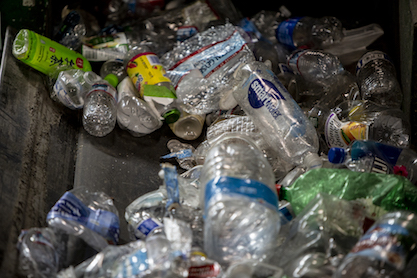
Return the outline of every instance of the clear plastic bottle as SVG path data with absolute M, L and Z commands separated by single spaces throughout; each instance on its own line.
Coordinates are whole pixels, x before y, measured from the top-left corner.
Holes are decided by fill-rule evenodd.
M 352 277 L 392 278 L 403 277 L 403 271 L 415 253 L 417 230 L 417 222 L 416 215 L 409 211 L 394 211 L 386 214 L 379 219 L 361 238 L 346 257 L 342 261 L 334 275 L 335 278 Z
M 416 184 L 417 180 L 417 153 L 411 149 L 407 148 L 401 148 L 373 141 L 355 140 L 347 149 L 341 148 L 331 148 L 329 151 L 328 158 L 331 163 L 338 164 L 343 164 L 353 171 L 364 172 L 370 172 L 390 174 L 398 174 L 407 177 L 412 183 Z
M 137 46 L 132 49 L 126 54 L 125 65 L 127 73 L 143 99 L 149 103 L 150 105 L 164 120 L 168 124 L 176 122 L 180 116 L 180 111 L 174 106 L 176 97 L 175 91 L 170 79 L 166 75 L 165 70 L 156 54 L 152 52 L 150 48 L 146 46 Z
M 398 108 L 401 106 L 403 97 L 400 85 L 396 76 L 396 71 L 394 65 L 386 53 L 379 51 L 369 51 L 363 55 L 357 64 L 356 71 L 357 79 L 363 100 L 369 100 L 378 104 L 394 108 Z
M 180 138 L 187 140 L 194 140 L 198 138 L 201 134 L 204 126 L 205 119 L 205 115 L 195 114 L 190 114 L 184 111 L 181 111 L 181 116 L 178 121 L 169 125 L 174 134 Z
M 318 154 L 318 137 L 315 128 L 305 115 L 301 109 L 278 79 L 263 63 L 255 61 L 247 64 L 237 70 L 234 96 L 239 105 L 254 122 L 256 127 L 260 130 L 265 140 L 275 152 L 277 156 L 290 163 L 296 165 L 302 164 L 306 156 L 315 156 L 317 161 L 320 160 Z
M 276 37 L 278 42 L 292 49 L 299 48 L 326 48 L 342 40 L 343 36 L 343 31 L 341 21 L 334 17 L 311 18 L 313 17 L 304 16 L 306 17 L 298 17 L 290 18 L 280 23 L 276 30 Z
M 225 278 L 265 278 L 269 277 L 272 278 L 281 278 L 284 274 L 283 269 L 268 264 L 262 263 L 258 261 L 253 261 L 250 260 L 246 261 L 242 261 L 234 264 L 230 266 L 225 274 Z
M 84 98 L 86 94 L 90 91 L 94 83 L 102 79 L 101 77 L 91 71 L 85 72 L 81 70 L 77 69 L 71 69 L 69 70 L 61 71 L 58 75 L 57 79 L 54 85 L 51 97 L 57 100 L 61 103 L 67 107 L 71 109 L 81 109 L 84 105 Z
M 117 87 L 118 96 L 117 115 L 117 122 L 120 127 L 130 132 L 133 136 L 140 137 L 151 133 L 160 128 L 163 124 L 159 117 L 149 105 L 149 104 L 140 98 L 129 77 L 125 77 Z
M 218 139 L 216 143 L 210 150 L 205 160 L 200 179 L 200 203 L 204 209 L 205 218 L 204 227 L 204 250 L 210 258 L 214 259 L 224 266 L 244 258 L 262 260 L 269 257 L 280 228 L 280 214 L 278 210 L 278 200 L 275 185 L 275 178 L 271 166 L 252 140 L 247 135 L 228 133 Z
M 110 133 L 115 127 L 117 116 L 117 90 L 106 81 L 103 80 L 95 83 L 87 94 L 84 101 L 83 116 L 82 122 L 85 130 L 91 135 L 99 137 L 103 137 Z
M 116 88 L 119 83 L 123 81 L 123 79 L 128 76 L 127 75 L 124 65 L 124 61 L 121 59 L 115 58 L 105 61 L 100 69 L 100 76 L 105 80 L 109 82 L 112 86 Z
M 294 72 L 301 75 L 304 79 L 310 82 L 316 83 L 320 83 L 325 82 L 336 75 L 340 74 L 344 72 L 344 68 L 337 56 L 325 52 L 321 50 L 298 50 L 294 52 L 289 56 L 288 60 L 288 64 L 293 71 Z

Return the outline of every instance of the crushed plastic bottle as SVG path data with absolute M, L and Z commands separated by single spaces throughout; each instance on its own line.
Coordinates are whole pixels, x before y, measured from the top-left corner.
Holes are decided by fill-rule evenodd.
M 100 69 L 100 76 L 105 80 L 109 82 L 112 86 L 116 88 L 123 80 L 127 75 L 124 65 L 124 61 L 121 59 L 116 58 L 114 59 L 110 59 L 104 62 Z
M 263 260 L 271 256 L 271 248 L 280 228 L 280 214 L 278 210 L 278 202 L 274 182 L 274 175 L 271 167 L 262 153 L 251 139 L 241 134 L 233 134 L 227 133 L 213 145 L 205 160 L 201 174 L 200 202 L 204 212 L 204 251 L 211 258 L 226 266 L 243 258 Z

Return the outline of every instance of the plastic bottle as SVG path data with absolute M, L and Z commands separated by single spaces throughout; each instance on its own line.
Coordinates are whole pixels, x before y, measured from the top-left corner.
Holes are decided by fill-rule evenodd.
M 52 277 L 56 276 L 60 266 L 58 251 L 58 243 L 52 228 L 45 227 L 47 228 L 31 228 L 27 230 L 23 230 L 19 236 L 17 246 L 19 251 L 18 266 L 18 271 L 20 275 L 27 277 Z
M 312 50 L 309 49 L 305 50 L 298 50 L 294 52 L 289 56 L 288 60 L 288 64 L 294 73 L 300 74 L 304 79 L 310 82 L 316 83 L 320 83 L 325 82 L 336 75 L 341 74 L 344 70 L 343 66 L 339 60 L 337 56 L 325 52 L 321 50 Z
M 224 266 L 244 258 L 262 260 L 270 257 L 270 252 L 280 228 L 280 214 L 278 210 L 278 200 L 274 182 L 275 178 L 271 166 L 252 140 L 248 137 L 241 134 L 228 133 L 223 135 L 210 150 L 205 160 L 200 179 L 200 203 L 204 211 L 204 250 L 209 257 L 217 261 Z
M 77 69 L 71 69 L 69 70 L 61 71 L 58 75 L 57 79 L 54 85 L 52 94 L 52 98 L 57 100 L 61 103 L 67 107 L 71 109 L 81 109 L 84 105 L 84 98 L 86 94 L 90 91 L 94 83 L 102 79 L 101 77 L 91 71 L 84 72 L 84 71 Z
M 113 130 L 115 126 L 117 118 L 117 90 L 106 81 L 103 80 L 95 83 L 85 97 L 82 122 L 85 130 L 90 134 L 94 136 L 101 137 L 105 136 Z
M 358 62 L 356 68 L 357 81 L 359 85 L 363 100 L 369 100 L 378 104 L 394 108 L 398 108 L 401 106 L 403 97 L 400 85 L 396 76 L 396 71 L 393 63 L 386 53 L 379 51 L 370 51 L 365 53 Z
M 337 147 L 346 148 L 355 140 L 371 140 L 403 148 L 409 146 L 411 130 L 409 121 L 403 112 L 399 109 L 378 105 L 371 101 L 344 101 L 325 114 L 318 115 L 318 131 L 324 138 L 328 147 Z
M 394 211 L 386 214 L 377 221 L 361 238 L 346 257 L 342 261 L 334 275 L 335 278 L 350 277 L 363 277 L 390 278 L 403 277 L 403 271 L 415 253 L 417 230 L 417 221 L 416 216 L 413 212 L 407 211 Z
M 198 138 L 201 134 L 204 126 L 205 119 L 205 115 L 194 114 L 190 114 L 184 111 L 181 111 L 181 116 L 178 121 L 169 125 L 171 129 L 176 136 L 185 140 L 194 140 Z
M 84 71 L 92 71 L 90 63 L 80 54 L 58 43 L 27 29 L 23 29 L 18 32 L 13 42 L 12 52 L 15 57 L 35 69 L 47 75 L 53 74 L 55 79 L 59 72 L 58 68 L 62 69 L 62 70 L 71 68 L 80 69 Z
M 188 170 L 196 166 L 196 163 L 194 158 L 192 154 L 195 150 L 195 149 L 192 145 L 187 143 L 183 143 L 176 139 L 172 139 L 167 142 L 167 146 L 171 153 L 177 153 L 176 158 L 181 168 Z
M 245 260 L 234 264 L 229 267 L 226 272 L 224 278 L 246 278 L 265 277 L 269 277 L 278 278 L 283 277 L 283 269 L 264 263 L 257 261 Z
M 106 60 L 108 61 L 104 62 L 100 69 L 100 76 L 105 80 L 109 82 L 112 86 L 116 88 L 117 86 L 127 75 L 124 65 L 124 61 L 122 59 L 114 58 L 115 59 Z
M 275 152 L 277 156 L 290 163 L 296 165 L 303 164 L 306 156 L 313 160 L 321 160 L 317 154 L 319 145 L 317 133 L 314 127 L 305 115 L 301 109 L 275 75 L 261 62 L 254 61 L 245 65 L 236 71 L 236 79 L 237 82 L 233 93 L 235 98 L 239 105 L 254 122 L 256 127 L 260 130 L 265 140 Z
M 276 30 L 276 37 L 278 42 L 292 49 L 299 48 L 326 48 L 342 40 L 343 36 L 343 31 L 341 22 L 337 18 L 333 17 L 311 18 L 313 17 L 304 16 L 306 17 L 294 17 L 281 22 Z
M 396 174 L 404 176 L 410 180 L 415 185 L 417 181 L 417 153 L 409 148 L 400 148 L 390 145 L 380 143 L 373 141 L 355 140 L 347 149 L 341 148 L 330 148 L 328 156 L 330 162 L 336 164 L 343 164 L 353 171 L 364 172 L 370 172 L 390 174 Z
M 143 99 L 149 103 L 150 105 L 164 120 L 168 124 L 176 122 L 180 116 L 180 112 L 177 108 L 173 106 L 176 98 L 175 91 L 170 79 L 165 76 L 165 70 L 155 53 L 151 52 L 149 47 L 145 46 L 139 46 L 130 50 L 127 54 L 125 60 L 125 64 L 127 73 Z
M 139 137 L 153 132 L 161 127 L 163 123 L 160 118 L 149 105 L 149 104 L 140 98 L 129 77 L 125 77 L 117 87 L 118 96 L 117 113 L 117 120 L 118 124 L 121 128 L 129 131 L 134 136 Z

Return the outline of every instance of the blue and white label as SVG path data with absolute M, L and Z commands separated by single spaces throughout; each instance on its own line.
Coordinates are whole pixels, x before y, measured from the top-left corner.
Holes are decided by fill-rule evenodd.
M 167 200 L 166 207 L 169 208 L 173 203 L 179 204 L 180 200 L 179 199 L 179 195 L 178 176 L 177 171 L 175 166 L 168 163 L 163 163 L 161 165 L 164 172 L 164 182 L 166 187 L 167 193 Z
M 391 64 L 392 62 L 389 56 L 385 53 L 381 51 L 371 51 L 362 56 L 362 57 L 358 62 L 356 68 L 356 73 L 358 74 L 361 69 L 368 63 L 375 60 L 385 60 L 390 62 Z
M 295 27 L 299 21 L 302 17 L 297 17 L 295 18 L 291 18 L 284 21 L 280 23 L 280 24 L 276 30 L 276 37 L 279 43 L 283 44 L 284 45 L 293 49 L 297 48 L 294 44 L 293 38 L 293 34 Z
M 266 185 L 258 181 L 249 179 L 243 179 L 232 177 L 225 176 L 221 176 L 213 179 L 206 184 L 205 191 L 205 210 L 210 206 L 210 201 L 215 199 L 214 197 L 219 194 L 225 195 L 234 196 L 238 198 L 246 197 L 249 201 L 258 203 L 278 213 L 278 198 L 276 193 Z
M 192 157 L 193 153 L 194 152 L 190 149 L 183 149 L 185 150 L 176 151 L 178 152 L 173 152 L 163 156 L 160 157 L 164 159 L 175 158 L 181 159 L 183 158 Z
M 143 273 L 147 270 L 149 269 L 149 262 L 146 248 L 140 248 L 134 253 L 127 256 L 117 268 L 117 272 L 115 276 L 111 276 L 115 278 L 119 278 L 138 277 L 141 273 L 144 275 Z
M 134 232 L 135 233 L 135 237 L 138 239 L 146 238 L 149 234 L 157 228 L 160 227 L 164 226 L 163 225 L 158 219 L 154 218 L 149 218 L 140 222 L 137 228 Z
M 257 79 L 259 78 L 253 80 L 249 86 L 248 91 L 248 100 L 251 106 L 256 109 L 263 107 L 265 107 L 275 120 L 280 114 L 279 107 L 281 101 L 285 101 L 284 97 L 276 86 L 271 81 L 264 79 Z
M 180 26 L 177 31 L 177 35 L 176 39 L 181 42 L 189 38 L 198 33 L 198 28 L 195 26 Z
M 119 239 L 120 228 L 119 217 L 113 213 L 109 211 L 99 209 L 95 210 L 88 207 L 71 192 L 66 192 L 51 209 L 47 216 L 47 220 L 55 218 L 61 218 L 61 219 L 74 221 L 92 230 L 105 238 L 113 244 L 117 243 Z
M 293 53 L 288 60 L 288 66 L 292 69 L 293 73 L 300 75 L 302 75 L 301 74 L 298 67 L 298 62 L 300 57 L 305 53 L 306 53 L 306 50 L 298 50 Z
M 198 69 L 205 78 L 209 77 L 212 73 L 216 71 L 238 54 L 246 44 L 245 40 L 241 36 L 236 30 L 230 37 L 223 41 L 214 44 L 208 47 L 204 47 L 184 58 L 166 72 L 168 77 L 176 88 L 182 77 L 189 73 L 192 69 Z

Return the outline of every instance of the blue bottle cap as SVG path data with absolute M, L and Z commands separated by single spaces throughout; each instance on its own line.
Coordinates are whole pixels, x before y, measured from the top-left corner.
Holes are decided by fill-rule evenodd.
M 334 164 L 339 164 L 344 162 L 346 155 L 346 150 L 342 148 L 338 148 L 334 147 L 330 149 L 328 153 L 328 161 Z

